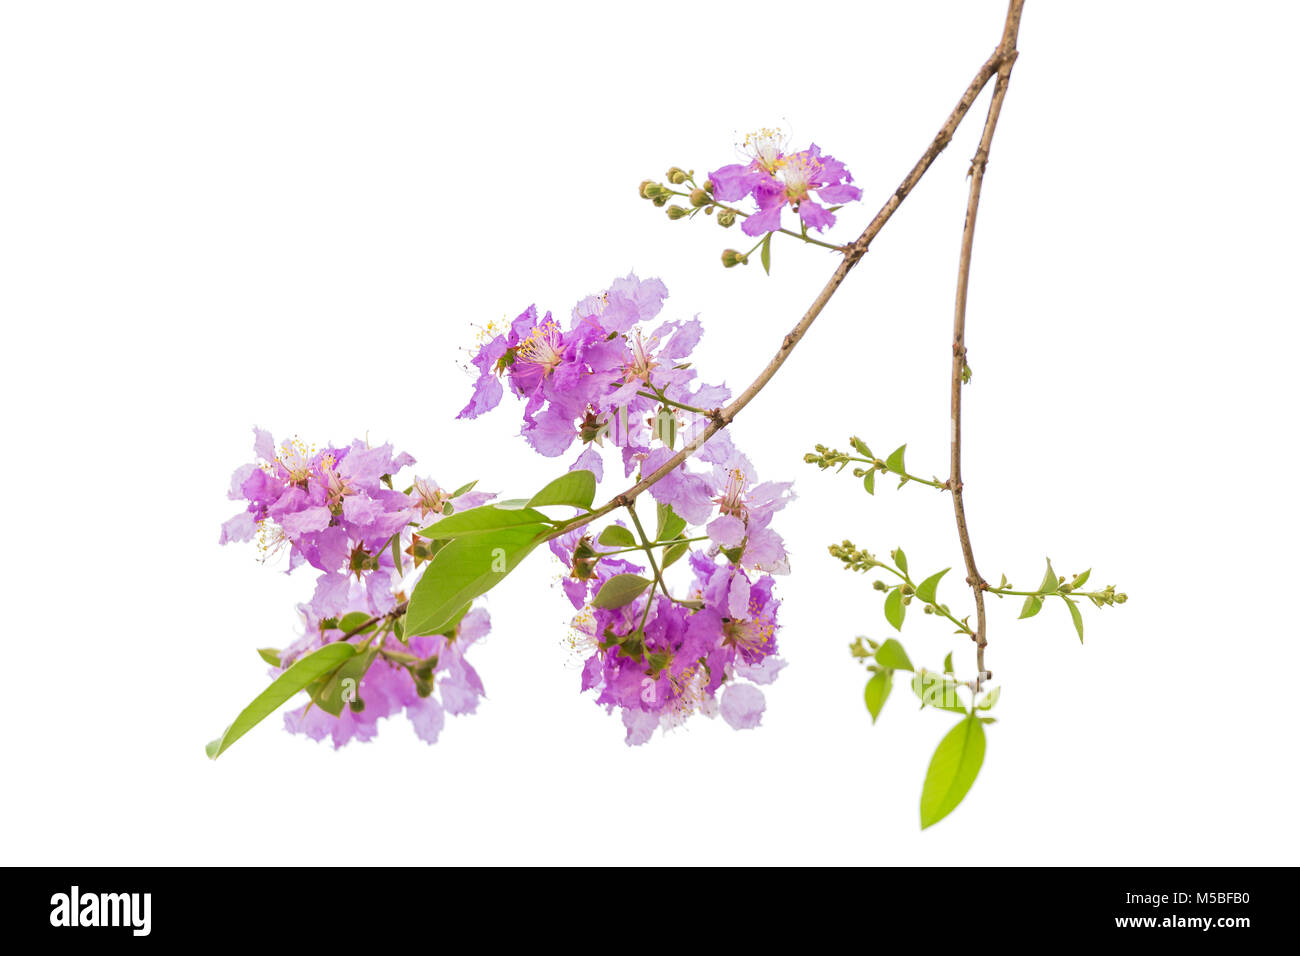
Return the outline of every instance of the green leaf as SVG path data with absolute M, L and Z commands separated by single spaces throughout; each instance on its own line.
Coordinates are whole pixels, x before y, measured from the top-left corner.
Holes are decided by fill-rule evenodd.
M 904 456 L 906 443 L 898 448 L 887 457 L 886 462 L 886 467 L 891 471 L 902 475 L 906 470 L 904 462 Z
M 346 642 L 335 642 L 324 646 L 296 661 L 280 675 L 242 711 L 220 737 L 206 745 L 206 752 L 210 759 L 215 759 L 251 728 L 321 676 L 334 670 L 355 654 L 355 646 Z
M 889 673 L 882 671 L 874 674 L 865 687 L 864 696 L 865 702 L 872 719 L 872 723 L 875 723 L 892 689 L 892 679 Z
M 592 601 L 592 606 L 596 608 L 615 608 L 624 606 L 635 599 L 652 583 L 649 579 L 633 574 L 617 574 L 606 581 Z
M 356 654 L 332 673 L 317 680 L 308 689 L 314 704 L 333 716 L 338 717 L 349 702 L 349 696 L 355 699 L 356 689 L 378 653 L 378 647 L 372 647 L 363 652 Z M 351 686 L 344 682 L 351 680 Z
M 1038 613 L 1042 606 L 1042 602 L 1041 598 L 1035 595 L 1029 595 L 1026 598 L 1019 616 L 1019 620 L 1031 617 Z
M 461 486 L 451 493 L 450 498 L 456 498 L 472 490 L 477 484 L 479 480 L 476 479 Z
M 664 541 L 676 538 L 686 527 L 687 523 L 684 519 L 677 515 L 670 505 L 660 503 L 657 507 L 657 527 L 655 541 Z
M 530 508 L 508 509 L 498 504 L 484 505 L 453 514 L 419 531 L 420 536 L 435 540 L 493 533 L 505 529 L 538 525 L 548 521 L 545 515 Z
M 344 615 L 338 622 L 338 629 L 346 634 L 355 630 L 359 633 L 369 633 L 375 630 L 377 624 L 372 624 L 363 630 L 357 630 L 367 623 L 373 615 L 364 612 L 354 611 Z
M 280 650 L 269 648 L 260 648 L 257 652 L 264 661 L 274 667 L 280 668 Z
M 1038 590 L 1045 594 L 1053 594 L 1058 592 L 1059 588 L 1058 578 L 1051 565 L 1050 559 L 1048 559 L 1046 571 L 1043 581 Z
M 896 639 L 890 638 L 885 641 L 876 652 L 875 657 L 878 664 L 892 670 L 914 671 L 913 666 L 903 647 Z
M 662 561 L 662 567 L 666 568 L 670 566 L 682 557 L 689 549 L 689 542 L 682 541 L 665 549 Z
M 908 574 L 908 567 L 906 555 L 901 547 L 891 552 L 891 556 L 897 566 L 904 574 Z
M 994 688 L 988 692 L 978 704 L 977 707 L 980 710 L 990 710 L 997 703 L 1000 698 L 1001 686 Z
M 1071 589 L 1077 589 L 1081 587 L 1086 583 L 1090 576 L 1091 569 L 1087 569 L 1076 577 L 1074 579 L 1071 583 Z
M 863 478 L 863 482 L 864 488 L 868 494 L 874 495 L 874 479 L 875 469 L 873 468 L 867 471 Z
M 762 245 L 760 253 L 760 258 L 766 274 L 770 275 L 771 253 L 770 254 L 771 241 L 773 233 L 769 232 L 764 239 Z
M 529 508 L 550 505 L 569 505 L 585 510 L 591 507 L 596 491 L 596 481 L 594 473 L 588 470 L 582 469 L 568 472 L 548 484 L 528 501 Z
M 874 456 L 867 445 L 858 437 L 854 436 L 850 438 L 851 444 L 858 453 L 869 459 L 874 459 Z
M 945 569 L 928 577 L 919 584 L 916 591 L 917 596 L 924 604 L 937 604 L 937 587 L 940 581 L 950 568 Z
M 636 545 L 636 539 L 630 530 L 620 525 L 610 525 L 602 531 L 598 539 L 599 544 L 614 547 L 632 547 Z
M 912 681 L 912 690 L 921 701 L 923 708 L 928 706 L 955 713 L 966 714 L 967 710 L 957 693 L 959 685 L 954 681 L 936 675 L 924 669 L 915 674 Z
M 945 656 L 944 669 L 945 674 L 953 674 L 954 670 L 952 660 L 952 653 L 950 652 Z
M 920 805 L 921 827 L 927 828 L 951 813 L 961 802 L 972 786 L 983 763 L 986 745 L 984 728 L 980 720 L 970 717 L 957 724 L 941 741 L 931 760 L 924 782 Z
M 1070 612 L 1075 628 L 1082 644 L 1084 633 L 1082 615 L 1075 602 L 1067 597 L 1064 600 Z
M 901 631 L 902 624 L 905 616 L 905 606 L 903 602 L 902 586 L 893 588 L 885 599 L 884 608 L 885 615 L 889 623 L 897 630 Z
M 407 637 L 441 633 L 467 604 L 496 585 L 538 545 L 552 526 L 534 523 L 455 538 L 438 552 L 413 590 L 406 614 L 405 633 Z

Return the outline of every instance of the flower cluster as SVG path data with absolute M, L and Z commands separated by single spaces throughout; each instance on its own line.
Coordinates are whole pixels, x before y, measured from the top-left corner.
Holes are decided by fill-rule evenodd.
M 783 540 L 771 527 L 772 518 L 791 498 L 790 483 L 757 483 L 754 467 L 722 431 L 698 447 L 695 456 L 702 468 L 683 461 L 649 489 L 659 507 L 660 527 L 652 541 L 637 524 L 640 544 L 625 525 L 612 537 L 580 528 L 549 543 L 567 570 L 563 588 L 575 608 L 572 643 L 584 656 L 581 690 L 596 690 L 598 705 L 621 711 L 629 745 L 645 742 L 657 727 L 674 727 L 692 713 L 719 714 L 736 729 L 757 727 L 764 707 L 764 695 L 755 685 L 771 682 L 784 664 L 776 657 L 777 607 L 770 575 L 789 572 Z M 668 292 L 662 282 L 630 275 L 576 304 L 567 327 L 530 306 L 507 329 L 491 330 L 472 360 L 478 372 L 472 398 L 459 417 L 472 419 L 498 405 L 507 387 L 524 403 L 522 435 L 541 455 L 559 456 L 577 442 L 586 446 L 569 467 L 604 475 L 603 449 L 617 449 L 625 475 L 653 473 L 669 461 L 682 441 L 694 442 L 730 394 L 726 386 L 701 383 L 688 359 L 703 334 L 699 318 L 661 322 L 648 332 L 641 327 L 659 315 Z M 685 597 L 673 597 L 662 572 L 696 542 L 708 542 L 687 562 L 692 575 Z M 623 600 L 612 597 L 632 577 L 646 585 Z M 703 534 L 691 536 L 690 526 L 702 526 Z
M 379 719 L 405 709 L 419 736 L 432 744 L 442 725 L 444 713 L 472 713 L 483 690 L 477 675 L 463 659 L 464 648 L 488 631 L 486 611 L 469 611 L 450 634 L 400 639 L 401 605 L 425 569 L 431 548 L 415 531 L 457 510 L 481 505 L 495 496 L 467 487 L 448 492 L 429 478 L 415 478 L 406 490 L 396 490 L 392 477 L 415 460 L 406 453 L 395 454 L 391 445 L 372 447 L 358 440 L 346 446 L 317 449 L 295 438 L 276 445 L 268 431 L 254 428 L 254 461 L 234 471 L 228 497 L 245 502 L 245 508 L 222 525 L 220 543 L 256 540 L 263 562 L 287 552 L 287 573 L 307 564 L 318 572 L 313 597 L 299 608 L 307 624 L 304 636 L 279 654 L 277 671 L 327 643 L 345 639 L 366 647 L 368 668 L 359 671 L 356 697 L 336 715 L 319 706 L 286 715 L 288 729 L 319 739 L 330 733 L 337 747 L 352 739 L 369 740 Z M 348 621 L 376 621 L 354 635 Z
M 788 205 L 798 216 L 804 227 L 823 231 L 835 223 L 835 213 L 824 204 L 836 205 L 859 200 L 862 194 L 845 165 L 813 144 L 806 149 L 789 153 L 780 133 L 766 129 L 746 137 L 744 148 L 749 158 L 747 162 L 723 166 L 709 175 L 714 199 L 730 202 L 753 198 L 759 210 L 745 219 L 741 229 L 748 235 L 756 237 L 781 229 L 782 210 Z
M 378 720 L 405 712 L 420 740 L 435 744 L 447 716 L 473 713 L 485 692 L 480 677 L 464 656 L 468 647 L 489 632 L 490 619 L 486 609 L 471 609 L 448 633 L 432 636 L 413 636 L 402 642 L 392 629 L 373 629 L 346 639 L 343 628 L 349 614 L 367 615 L 369 607 L 365 590 L 353 581 L 343 618 L 318 619 L 307 606 L 299 606 L 307 624 L 304 635 L 280 653 L 278 675 L 306 654 L 334 641 L 348 639 L 361 648 L 369 663 L 336 716 L 314 701 L 285 714 L 285 728 L 318 741 L 329 735 L 336 749 L 352 740 L 368 741 L 376 735 Z
M 607 438 L 622 449 L 626 475 L 650 449 L 653 439 L 707 424 L 707 412 L 731 397 L 726 387 L 700 384 L 687 359 L 703 334 L 699 318 L 660 322 L 652 331 L 641 328 L 660 313 L 668 291 L 659 279 L 640 280 L 633 274 L 613 282 L 605 292 L 582 299 L 573 309 L 567 329 L 549 312 L 542 318 L 531 305 L 502 332 L 489 328 L 490 336 L 471 360 L 478 371 L 473 396 L 458 418 L 474 418 L 495 407 L 503 396 L 502 378 L 519 398 L 525 400 L 522 435 L 537 452 L 550 458 L 561 455 L 577 440 L 589 446 L 571 467 L 591 469 L 601 480 L 604 466 L 597 450 Z

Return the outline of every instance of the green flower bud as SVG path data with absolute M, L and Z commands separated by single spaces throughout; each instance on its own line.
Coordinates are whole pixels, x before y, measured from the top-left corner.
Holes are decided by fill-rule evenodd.
M 878 580 L 872 584 L 873 589 L 879 591 L 885 591 L 889 589 L 887 584 L 884 581 Z
M 731 227 L 735 222 L 736 218 L 736 214 L 733 210 L 727 209 L 720 209 L 717 214 L 716 218 L 719 225 L 724 227 Z
M 666 192 L 660 192 L 652 194 L 651 200 L 656 207 L 662 207 L 666 205 L 670 197 Z
M 689 215 L 689 210 L 683 207 L 677 205 L 673 205 L 668 207 L 666 211 L 669 219 L 676 221 Z
M 683 170 L 674 166 L 667 171 L 666 178 L 670 184 L 679 185 L 687 181 L 689 175 Z
M 729 268 L 733 267 L 738 264 L 743 264 L 747 262 L 746 258 L 736 250 L 732 249 L 726 249 L 722 254 L 722 260 L 724 267 Z
M 647 199 L 651 198 L 647 191 L 650 186 L 658 185 L 652 182 L 654 181 L 646 180 L 640 183 L 638 192 L 641 199 Z
M 710 201 L 708 194 L 702 189 L 696 188 L 690 193 L 689 200 L 693 206 L 698 207 L 707 205 Z

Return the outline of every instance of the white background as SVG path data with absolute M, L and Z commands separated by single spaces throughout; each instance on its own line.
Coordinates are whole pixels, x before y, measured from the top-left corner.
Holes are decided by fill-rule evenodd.
M 914 470 L 946 473 L 951 308 L 968 168 L 988 94 L 772 384 L 733 427 L 764 478 L 796 478 L 800 499 L 779 517 L 796 569 L 781 585 L 785 669 L 757 732 L 703 720 L 639 749 L 585 696 L 562 642 L 569 611 L 550 557 L 534 558 L 489 599 L 494 632 L 472 655 L 490 697 L 428 748 L 399 717 L 373 743 L 334 750 L 284 733 L 277 715 L 212 764 L 202 749 L 267 680 L 254 648 L 288 643 L 312 577 L 258 566 L 251 546 L 216 547 L 230 471 L 251 457 L 251 424 L 316 441 L 393 440 L 439 481 L 526 495 L 573 460 L 541 460 L 518 437 L 517 404 L 475 422 L 452 420 L 471 390 L 461 366 L 477 325 L 535 303 L 560 312 L 630 269 L 668 282 L 667 317 L 706 320 L 698 366 L 740 390 L 763 365 L 834 267 L 831 253 L 779 241 L 770 279 L 756 265 L 724 272 L 718 253 L 743 238 L 708 221 L 671 223 L 635 192 L 674 163 L 704 171 L 732 161 L 745 130 L 774 123 L 846 160 L 865 193 L 832 234 L 851 239 L 902 179 L 999 37 L 1005 4 L 981 3 L 665 4 L 4 3 L 0 29 L 0 305 L 3 314 L 5 711 L 2 858 L 8 863 L 469 863 L 1296 863 L 1295 430 L 1291 407 L 1296 348 L 1296 12 L 1290 4 L 1028 3 L 1014 75 L 983 193 L 970 302 L 966 477 L 972 534 L 983 574 L 1036 585 L 1045 559 L 1131 594 L 1124 608 L 1086 609 L 1083 647 L 1059 604 L 1022 623 L 1011 600 L 991 607 L 989 665 L 1004 689 L 982 774 L 964 805 L 931 831 L 918 831 L 920 780 L 951 716 L 923 711 L 901 685 L 873 728 L 862 704 L 863 673 L 845 650 L 853 635 L 887 636 L 878 595 L 826 555 L 826 543 L 848 537 L 880 554 L 903 543 L 915 568 L 960 564 L 948 498 L 919 486 L 876 493 L 801 463 L 808 446 L 861 434 L 880 454 L 905 441 Z M 969 673 L 972 648 L 916 613 L 901 635 L 914 659 L 936 668 L 949 649 Z M 966 601 L 954 571 L 943 592 L 954 607 Z

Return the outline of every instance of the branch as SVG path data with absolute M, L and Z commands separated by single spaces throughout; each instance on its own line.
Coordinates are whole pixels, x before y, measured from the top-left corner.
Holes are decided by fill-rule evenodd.
M 987 642 L 984 592 L 988 586 L 978 571 L 969 534 L 964 503 L 961 470 L 961 441 L 962 435 L 961 400 L 967 349 L 965 345 L 966 310 L 974 232 L 983 179 L 995 130 L 1008 86 L 1012 68 L 1017 57 L 1016 42 L 1024 0 L 1011 0 L 1001 43 L 993 58 L 996 63 L 997 79 L 982 135 L 968 175 L 971 180 L 960 252 L 952 345 L 950 474 L 948 486 L 952 494 L 957 531 L 967 572 L 967 582 L 973 590 L 976 608 L 977 684 L 993 676 L 985 668 L 984 653 Z
M 1001 89 L 1005 90 L 1004 70 L 1009 74 L 1008 50 L 1014 56 L 1015 41 L 1023 0 L 1012 0 L 1001 44 L 980 68 L 955 107 L 920 158 L 859 237 L 845 248 L 844 256 L 827 283 L 800 320 L 786 336 L 776 354 L 753 382 L 726 409 L 715 409 L 710 412 L 710 423 L 698 436 L 656 470 L 597 509 L 582 515 L 556 529 L 547 537 L 557 537 L 628 504 L 688 459 L 716 433 L 729 425 L 740 411 L 748 405 L 776 374 L 850 272 L 868 251 L 868 247 L 947 145 L 980 93 L 994 75 L 998 76 Z M 991 130 L 986 127 L 985 137 L 991 136 Z M 994 100 L 1000 108 L 1001 96 Z

